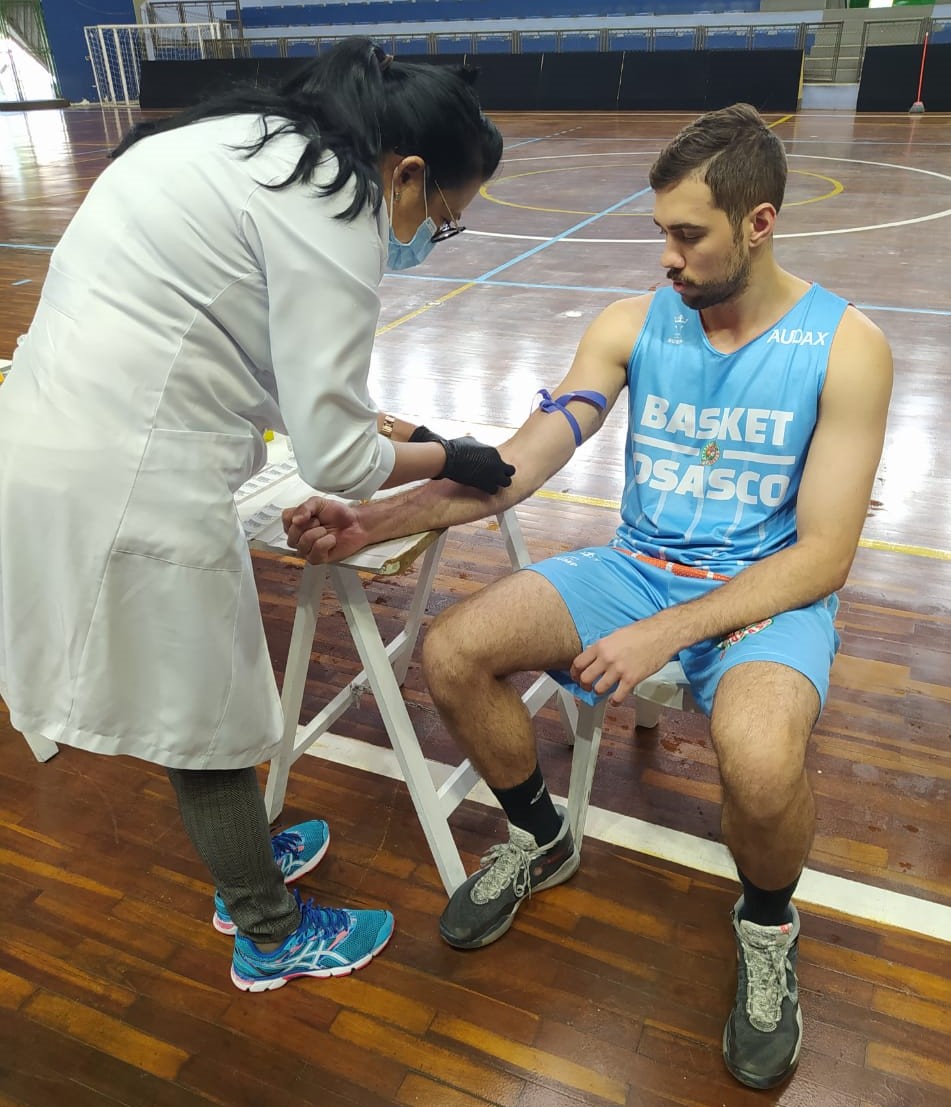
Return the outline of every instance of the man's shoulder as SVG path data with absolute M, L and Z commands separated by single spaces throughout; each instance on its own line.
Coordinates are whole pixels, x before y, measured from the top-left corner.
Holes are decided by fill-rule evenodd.
M 852 304 L 848 302 L 837 329 L 832 350 L 833 355 L 843 352 L 847 353 L 866 352 L 888 352 L 890 348 L 884 333 L 868 316 Z
M 641 325 L 646 317 L 656 296 L 656 292 L 652 291 L 615 301 L 602 311 L 600 318 L 608 320 L 613 324 L 621 326 Z
M 589 335 L 597 336 L 600 340 L 625 345 L 629 350 L 638 339 L 650 309 L 653 298 L 653 292 L 615 301 L 602 310 L 590 327 Z
M 825 301 L 826 305 L 841 313 L 835 329 L 831 350 L 831 357 L 843 352 L 849 354 L 861 350 L 866 352 L 889 351 L 889 344 L 880 328 L 848 299 L 837 292 L 817 282 L 812 282 L 806 294 L 811 296 L 812 302 Z
M 830 352 L 823 394 L 824 400 L 837 395 L 843 402 L 853 403 L 856 396 L 880 396 L 882 405 L 887 406 L 893 375 L 893 362 L 890 346 L 882 330 L 862 312 L 850 304 L 845 311 L 836 332 Z

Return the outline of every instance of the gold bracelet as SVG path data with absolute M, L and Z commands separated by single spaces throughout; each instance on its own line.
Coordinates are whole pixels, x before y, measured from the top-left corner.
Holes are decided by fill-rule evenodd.
M 380 433 L 387 438 L 392 438 L 395 422 L 395 417 L 390 414 L 385 414 Z

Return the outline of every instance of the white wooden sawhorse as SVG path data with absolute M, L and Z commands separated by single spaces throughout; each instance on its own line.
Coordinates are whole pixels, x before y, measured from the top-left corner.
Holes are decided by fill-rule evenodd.
M 467 876 L 448 824 L 449 817 L 480 779 L 470 762 L 464 761 L 437 787 L 419 745 L 400 687 L 404 680 L 432 588 L 446 533 L 432 531 L 369 547 L 338 565 L 304 567 L 297 593 L 297 603 L 282 692 L 285 726 L 279 751 L 271 763 L 264 795 L 269 819 L 274 820 L 282 810 L 291 767 L 363 693 L 372 692 L 441 879 L 450 894 Z M 576 699 L 547 674 L 542 674 L 522 697 L 532 716 L 555 695 L 564 726 L 574 744 L 568 802 L 569 819 L 577 841 L 581 841 L 604 719 L 605 703 L 591 705 Z M 322 595 L 329 584 L 337 598 L 364 668 L 312 720 L 298 725 Z M 403 629 L 388 645 L 383 642 L 358 573 L 392 575 L 404 572 L 423 554 L 413 599 Z M 251 543 L 270 551 L 289 554 L 279 523 L 279 506 L 301 502 L 310 492 L 289 481 L 279 490 L 268 490 L 272 501 L 257 517 L 266 523 Z M 675 681 L 675 672 L 666 670 L 637 689 L 647 715 L 647 725 L 655 725 L 661 706 L 680 706 L 682 693 Z M 513 509 L 497 516 L 512 567 L 526 566 L 530 560 Z

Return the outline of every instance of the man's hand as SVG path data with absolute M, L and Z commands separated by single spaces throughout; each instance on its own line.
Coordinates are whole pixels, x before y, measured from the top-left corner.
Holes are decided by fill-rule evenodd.
M 317 564 L 340 561 L 362 549 L 370 541 L 360 523 L 358 511 L 352 506 L 336 500 L 312 497 L 297 507 L 285 509 L 282 513 L 282 521 L 289 545 L 310 563 Z
M 671 658 L 676 651 L 668 634 L 664 633 L 649 618 L 622 628 L 597 641 L 576 657 L 571 666 L 571 678 L 586 689 L 602 695 L 615 688 L 610 697 L 610 704 L 619 706 L 636 685 L 662 668 Z

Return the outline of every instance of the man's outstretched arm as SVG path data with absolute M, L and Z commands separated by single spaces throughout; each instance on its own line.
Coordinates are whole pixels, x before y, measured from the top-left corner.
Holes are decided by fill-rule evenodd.
M 566 464 L 576 450 L 576 435 L 583 442 L 598 430 L 626 384 L 627 362 L 649 306 L 650 296 L 617 302 L 601 313 L 582 338 L 569 373 L 552 393 L 554 400 L 573 392 L 598 392 L 606 398 L 603 410 L 581 399 L 566 403 L 571 421 L 560 411 L 535 411 L 510 439 L 498 448 L 502 458 L 516 469 L 511 486 L 491 496 L 447 480 L 430 482 L 397 495 L 353 507 L 314 498 L 283 514 L 289 544 L 313 563 L 341 560 L 368 544 L 429 529 L 439 529 L 501 512 L 531 495 Z

